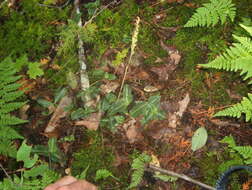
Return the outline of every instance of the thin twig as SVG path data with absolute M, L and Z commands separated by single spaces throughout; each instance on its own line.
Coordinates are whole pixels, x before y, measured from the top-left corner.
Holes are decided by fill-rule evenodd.
M 118 4 L 122 2 L 120 1 L 115 0 L 111 2 L 104 6 L 99 9 L 96 9 L 94 13 L 91 18 L 87 21 L 85 22 L 84 27 L 88 24 L 90 23 L 99 15 L 106 9 L 110 6 L 114 4 Z
M 0 162 L 0 167 L 1 169 L 10 180 L 12 181 L 11 177 L 9 175 L 1 163 Z
M 175 177 L 182 179 L 195 184 L 209 190 L 216 190 L 216 188 L 212 187 L 197 180 L 191 178 L 183 174 L 179 174 L 175 172 L 168 170 L 157 167 L 153 165 L 149 165 L 149 169 L 165 174 Z

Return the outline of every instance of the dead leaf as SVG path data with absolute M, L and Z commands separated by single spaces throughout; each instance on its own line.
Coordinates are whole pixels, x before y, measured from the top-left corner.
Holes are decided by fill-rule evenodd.
M 179 124 L 182 117 L 187 108 L 190 101 L 190 98 L 188 93 L 187 93 L 184 99 L 178 102 L 178 108 L 177 108 L 178 110 L 173 113 L 169 113 L 168 116 L 169 126 L 172 128 L 176 128 L 178 124 Z
M 167 63 L 159 66 L 155 66 L 150 69 L 153 72 L 158 75 L 160 81 L 167 81 L 169 77 L 169 76 L 177 67 L 181 59 L 181 56 L 178 51 L 174 46 L 168 46 L 161 40 L 160 39 L 160 44 L 163 49 L 168 52 L 168 57 L 162 59 L 162 62 Z M 159 59 L 158 61 L 160 61 Z
M 181 59 L 181 55 L 177 52 L 175 52 L 171 54 L 170 57 L 173 63 L 173 65 L 176 65 L 176 67 L 179 63 Z M 175 68 L 174 71 L 176 68 L 175 66 Z
M 155 92 L 159 90 L 157 87 L 149 85 L 148 85 L 144 87 L 144 91 L 147 92 Z
M 47 126 L 44 131 L 46 132 L 44 133 L 50 133 L 54 131 L 57 126 L 57 124 L 59 120 L 67 115 L 68 111 L 65 110 L 65 108 L 69 107 L 72 103 L 72 98 L 68 97 L 70 96 L 66 96 L 62 98 L 58 105 L 56 109 Z
M 63 142 L 62 144 L 62 148 L 64 153 L 67 154 L 71 145 L 71 143 L 67 142 Z
M 150 75 L 145 71 L 141 70 L 139 71 L 135 74 L 135 78 L 137 78 L 139 80 L 146 80 L 150 79 Z
M 178 116 L 175 114 L 170 114 L 168 115 L 169 127 L 176 129 L 175 128 L 177 127 L 179 120 Z
M 84 126 L 88 128 L 90 130 L 94 130 L 95 132 L 98 128 L 100 123 L 101 115 L 102 115 L 99 111 L 98 113 L 94 113 L 90 114 L 90 116 L 85 119 L 80 121 L 76 121 L 75 124 L 75 125 L 80 126 Z
M 153 67 L 150 69 L 151 71 L 158 75 L 158 80 L 163 81 L 167 81 L 169 77 L 168 70 L 167 71 L 167 66 L 164 64 L 160 66 Z
M 156 58 L 155 63 L 162 63 L 163 61 L 164 60 L 159 57 L 157 57 L 157 60 Z
M 41 60 L 40 58 L 40 63 L 43 65 L 49 64 L 48 63 L 50 60 L 46 58 L 42 58 Z
M 228 94 L 230 98 L 235 99 L 241 100 L 242 99 L 242 95 L 241 97 L 240 95 L 236 93 L 231 91 L 230 89 L 226 89 L 226 91 Z
M 61 70 L 61 67 L 57 64 L 50 64 L 50 68 L 52 68 L 52 69 L 57 71 Z
M 93 98 L 88 97 L 90 96 L 84 96 L 83 99 L 84 103 L 85 101 L 85 106 L 90 107 L 96 107 L 98 103 L 99 102 L 101 97 L 100 96 L 99 94 L 97 95 Z
M 190 101 L 190 97 L 188 93 L 187 93 L 184 99 L 178 103 L 179 105 L 179 111 L 177 113 L 178 116 L 182 117 L 187 108 Z
M 100 86 L 101 92 L 101 93 L 105 95 L 106 94 L 110 93 L 111 92 L 115 92 L 115 90 L 121 85 L 117 82 L 113 81 L 107 81 L 109 82 L 105 82 L 107 83 Z
M 142 55 L 142 54 L 137 51 L 136 51 L 132 57 L 132 60 L 131 65 L 137 67 L 143 64 L 144 63 L 144 59 Z
M 197 8 L 197 5 L 194 3 L 185 3 L 184 6 L 192 8 Z
M 21 86 L 19 89 L 20 90 L 24 91 L 25 94 L 27 94 L 31 92 L 33 89 L 34 91 L 34 89 L 36 85 L 36 81 L 27 79 L 26 76 L 22 76 L 22 78 L 17 82 L 22 85 Z
M 145 131 L 145 133 L 147 136 L 152 138 L 156 140 L 160 140 L 168 136 L 173 135 L 173 134 L 175 130 L 174 130 L 170 128 L 168 120 L 164 120 L 160 121 L 156 120 L 157 121 L 153 120 L 148 126 Z
M 26 104 L 22 106 L 19 110 L 19 115 L 21 119 L 25 120 L 29 119 L 28 118 L 27 112 L 30 107 L 30 105 L 28 104 Z
M 124 129 L 126 133 L 126 136 L 131 144 L 132 143 L 139 141 L 143 139 L 143 137 L 141 133 L 141 127 L 139 123 L 134 119 L 132 119 L 127 122 L 123 124 L 122 128 Z
M 155 15 L 154 14 L 153 22 L 156 23 L 161 22 L 167 15 L 167 13 L 163 11 L 159 13 Z
M 165 111 L 167 113 L 173 113 L 177 111 L 178 109 L 178 105 L 170 102 L 168 101 L 163 101 L 165 102 L 161 102 L 161 109 Z
M 160 40 L 160 46 L 170 55 L 177 52 L 179 51 L 175 48 L 177 47 L 171 46 L 169 46 L 164 43 L 163 40 Z

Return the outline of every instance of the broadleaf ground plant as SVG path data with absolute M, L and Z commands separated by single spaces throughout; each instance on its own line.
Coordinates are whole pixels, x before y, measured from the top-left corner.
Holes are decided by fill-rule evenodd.
M 228 127 L 216 128 L 207 120 L 213 109 L 205 110 L 207 106 L 221 106 L 234 102 L 227 96 L 237 97 L 247 94 L 246 83 L 235 84 L 233 88 L 242 89 L 238 96 L 231 90 L 228 95 L 226 90 L 230 80 L 240 76 L 211 72 L 199 72 L 195 70 L 196 63 L 204 63 L 207 59 L 212 60 L 209 64 L 201 64 L 200 67 L 220 69 L 237 72 L 243 76 L 245 83 L 251 76 L 250 66 L 251 50 L 251 24 L 249 19 L 252 5 L 249 1 L 229 0 L 205 0 L 179 1 L 145 1 L 125 0 L 106 6 L 107 1 L 103 0 L 88 2 L 80 1 L 81 14 L 76 14 L 74 1 L 69 1 L 66 7 L 57 7 L 65 2 L 58 0 L 21 0 L 8 7 L 8 3 L 0 4 L 0 125 L 0 150 L 1 174 L 8 173 L 0 180 L 0 189 L 9 190 L 39 190 L 67 174 L 75 176 L 79 179 L 85 179 L 97 185 L 101 189 L 159 189 L 164 187 L 168 189 L 184 189 L 184 185 L 172 177 L 149 171 L 145 166 L 152 164 L 150 155 L 156 155 L 152 161 L 159 166 L 194 175 L 205 183 L 214 186 L 217 176 L 233 165 L 251 165 L 251 146 L 246 134 L 248 128 L 232 128 L 237 126 L 237 120 Z M 245 115 L 247 121 L 251 121 L 251 93 L 238 104 L 214 115 L 238 117 Z M 79 77 L 79 39 L 84 42 L 83 46 L 88 76 L 90 80 L 90 88 L 80 92 Z M 189 92 L 191 101 L 182 118 L 176 117 L 176 127 L 169 125 L 172 114 L 177 113 L 178 101 L 183 95 Z M 171 67 L 175 51 L 182 58 L 176 70 L 169 74 L 169 80 L 160 82 L 160 73 L 153 72 L 153 68 Z M 62 100 L 66 96 L 71 97 L 72 103 L 58 113 L 55 131 L 46 134 L 45 129 Z M 240 182 L 238 175 L 233 176 L 231 186 L 237 190 Z M 219 143 L 214 141 L 236 130 L 233 137 L 227 137 Z M 157 92 L 145 91 L 145 86 L 153 86 Z M 23 81 L 34 86 L 27 92 Z M 196 172 L 190 172 L 195 159 Z M 80 19 L 86 24 L 82 27 L 78 26 Z M 195 130 L 200 126 L 205 126 L 208 132 L 202 128 Z M 239 29 L 238 21 L 244 21 Z M 227 52 L 216 58 L 223 50 Z M 230 41 L 235 41 L 229 49 Z M 211 63 L 218 63 L 214 67 Z M 25 89 L 25 96 L 21 89 Z M 218 120 L 220 124 L 227 124 Z M 192 139 L 193 131 L 196 132 Z M 232 30 L 235 35 L 231 36 Z

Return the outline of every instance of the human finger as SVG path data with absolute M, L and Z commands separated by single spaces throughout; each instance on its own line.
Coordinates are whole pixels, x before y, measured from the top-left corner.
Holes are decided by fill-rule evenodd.
M 60 187 L 59 187 L 55 190 L 97 190 L 97 187 L 94 185 L 84 180 L 80 180 L 76 181 L 70 184 Z
M 66 176 L 60 179 L 54 183 L 46 187 L 44 190 L 55 190 L 59 187 L 68 185 L 69 184 L 73 183 L 77 181 L 77 179 L 71 176 Z

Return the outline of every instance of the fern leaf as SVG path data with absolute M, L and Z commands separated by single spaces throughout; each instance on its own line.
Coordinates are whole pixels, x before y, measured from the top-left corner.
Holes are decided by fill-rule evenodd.
M 225 53 L 221 55 L 211 62 L 207 64 L 200 64 L 198 65 L 204 68 L 211 68 L 220 69 L 228 71 L 240 72 L 240 75 L 243 75 L 243 80 L 247 80 L 248 78 L 252 77 L 252 41 L 250 38 L 244 37 L 239 37 L 235 35 L 232 36 L 239 42 L 237 43 L 233 43 L 233 46 L 228 49 L 227 49 Z M 246 27 L 247 31 L 251 30 L 252 32 L 252 27 Z M 251 80 L 250 85 L 252 82 Z
M 23 91 L 17 91 L 6 93 L 5 93 L 2 91 L 0 91 L 0 96 L 4 101 L 5 102 L 11 102 L 17 99 L 22 96 L 23 96 Z
M 130 189 L 136 187 L 139 185 L 143 177 L 145 168 L 145 164 L 151 161 L 151 157 L 143 153 L 144 154 L 139 155 L 139 157 L 137 157 L 137 158 L 133 160 L 132 166 L 131 166 L 134 171 L 132 175 L 131 183 L 129 187 L 127 188 Z
M 26 103 L 24 102 L 13 102 L 11 103 L 6 103 L 3 105 L 1 106 L 0 104 L 0 114 L 4 114 L 9 113 L 21 107 Z
M 3 114 L 5 115 L 0 115 L 0 126 L 5 126 L 16 125 L 25 123 L 28 121 L 20 119 L 14 116 L 12 116 L 8 114 Z
M 248 94 L 248 98 L 246 97 L 244 97 L 242 101 L 240 103 L 236 104 L 235 105 L 231 107 L 218 112 L 214 115 L 215 117 L 220 116 L 228 116 L 233 117 L 240 118 L 242 114 L 245 114 L 246 122 L 252 120 L 252 94 Z
M 252 35 L 252 27 L 249 27 L 242 24 L 239 25 L 246 30 L 250 35 L 251 37 Z
M 250 146 L 238 146 L 234 147 L 234 149 L 235 150 L 245 159 L 245 163 L 248 164 L 252 164 L 252 147 Z
M 9 127 L 4 126 L 0 126 L 0 131 L 1 131 L 0 135 L 0 139 L 4 139 L 3 138 L 10 140 L 18 139 L 22 139 L 24 138 L 20 135 L 13 129 Z
M 223 25 L 229 17 L 231 21 L 235 21 L 234 20 L 236 13 L 236 9 L 234 5 L 231 0 L 210 0 L 210 2 L 208 3 L 203 4 L 203 7 L 198 8 L 191 18 L 189 20 L 185 25 L 185 27 L 205 26 L 209 27 L 215 25 L 219 22 Z

